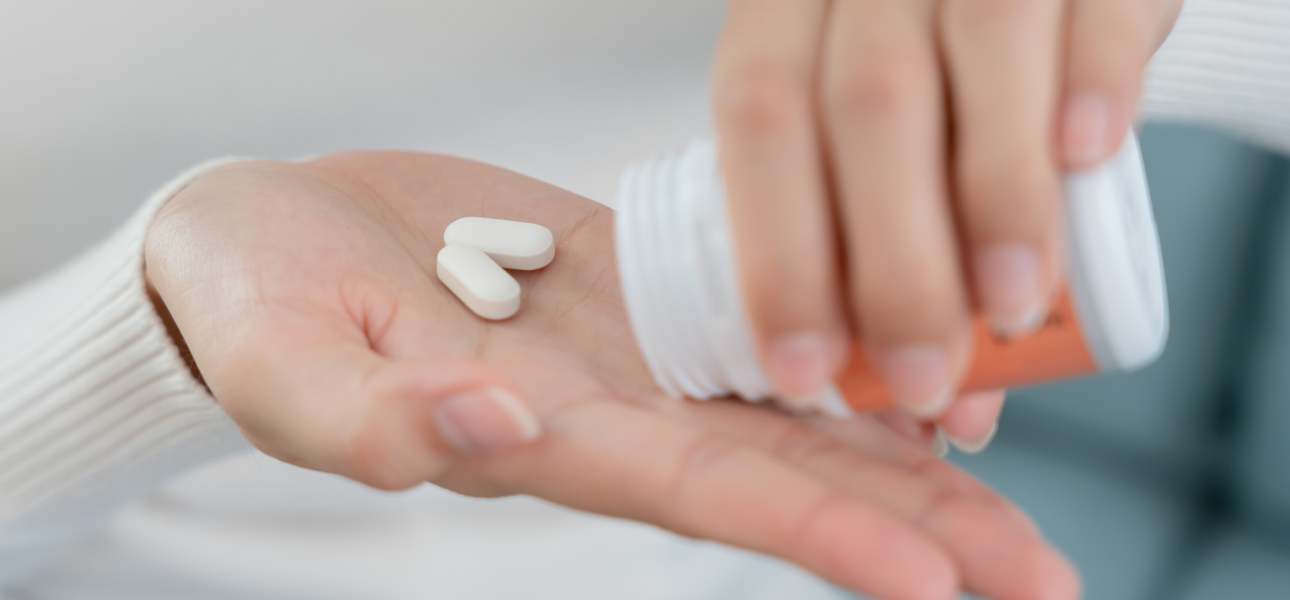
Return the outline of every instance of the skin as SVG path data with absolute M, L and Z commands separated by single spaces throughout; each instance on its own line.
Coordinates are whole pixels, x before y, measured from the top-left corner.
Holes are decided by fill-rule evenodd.
M 254 445 L 276 458 L 392 491 L 430 482 L 473 497 L 528 494 L 582 510 L 654 524 L 682 535 L 716 541 L 789 560 L 839 585 L 879 599 L 955 599 L 960 590 L 1002 600 L 1075 598 L 1080 594 L 1077 574 L 1022 513 L 995 493 L 869 416 L 849 421 L 813 420 L 735 401 L 698 402 L 669 398 L 656 388 L 637 351 L 621 302 L 613 255 L 611 212 L 600 205 L 509 171 L 453 158 L 405 153 L 348 153 L 299 164 L 248 162 L 221 167 L 196 179 L 164 207 L 148 234 L 145 271 L 158 300 L 216 399 Z M 473 316 L 433 275 L 446 224 L 468 214 L 543 223 L 555 234 L 558 257 L 544 270 L 516 274 L 524 290 L 523 308 L 513 319 L 491 323 Z M 507 389 L 525 403 L 541 421 L 541 438 L 489 453 L 463 454 L 444 440 L 434 422 L 434 405 L 455 392 L 481 386 Z
M 973 446 L 991 436 L 1004 398 L 1001 393 L 949 402 L 972 359 L 971 317 L 978 312 L 1003 335 L 1023 335 L 1040 323 L 1064 274 L 1060 214 L 1062 172 L 1090 169 L 1114 154 L 1131 125 L 1147 60 L 1169 34 L 1183 0 L 729 0 L 728 21 L 716 58 L 714 99 L 724 172 L 745 292 L 764 361 L 778 390 L 787 397 L 810 398 L 835 377 L 851 352 L 862 352 L 885 376 L 898 406 L 921 420 L 935 420 L 955 440 Z

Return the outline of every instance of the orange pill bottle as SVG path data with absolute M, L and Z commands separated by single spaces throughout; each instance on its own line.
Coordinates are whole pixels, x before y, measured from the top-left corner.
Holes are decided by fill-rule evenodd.
M 682 152 L 631 166 L 620 181 L 615 228 L 617 257 L 625 302 L 636 339 L 658 385 L 672 395 L 701 399 L 734 394 L 752 402 L 773 398 L 773 391 L 758 358 L 740 287 L 715 142 L 700 140 Z M 1067 244 L 1067 279 L 1042 327 L 1028 336 L 1006 339 L 994 335 L 978 317 L 973 362 L 961 388 L 965 392 L 1026 385 L 1103 372 L 1129 371 L 1150 363 L 1162 352 L 1168 331 L 1168 312 L 1158 238 L 1137 140 L 1130 131 L 1116 156 L 1094 171 L 1066 176 L 1064 214 Z M 837 382 L 819 400 L 819 410 L 840 416 L 892 406 L 885 384 L 858 346 Z

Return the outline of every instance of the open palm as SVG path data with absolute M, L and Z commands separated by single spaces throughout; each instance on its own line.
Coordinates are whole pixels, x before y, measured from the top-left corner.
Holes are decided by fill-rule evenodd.
M 723 542 L 787 559 L 851 589 L 886 599 L 955 598 L 960 588 L 1003 600 L 1077 597 L 1078 581 L 1073 571 L 1020 512 L 984 486 L 868 417 L 845 422 L 804 419 L 734 401 L 693 402 L 669 398 L 655 387 L 635 345 L 622 305 L 613 254 L 610 209 L 509 171 L 453 158 L 406 153 L 348 153 L 299 164 L 252 162 L 230 164 L 199 177 L 165 207 L 150 231 L 146 253 L 148 277 L 182 335 L 206 384 L 251 442 L 270 455 L 304 467 L 336 473 L 382 489 L 402 489 L 428 481 L 471 496 L 529 494 L 579 509 L 655 524 L 681 534 Z M 537 222 L 552 230 L 558 247 L 555 262 L 540 271 L 515 274 L 523 289 L 523 307 L 513 319 L 488 323 L 469 312 L 433 275 L 445 226 L 464 215 Z M 463 453 L 445 440 L 431 406 L 448 391 L 482 385 L 502 386 L 527 401 L 543 427 L 540 439 L 497 452 Z

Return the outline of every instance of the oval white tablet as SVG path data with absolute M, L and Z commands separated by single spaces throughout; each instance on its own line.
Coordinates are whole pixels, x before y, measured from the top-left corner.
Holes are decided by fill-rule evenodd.
M 537 224 L 478 217 L 465 217 L 452 222 L 445 231 L 444 240 L 447 245 L 459 244 L 480 249 L 504 269 L 533 270 L 542 268 L 553 260 L 555 250 L 553 235 L 547 228 Z
M 450 243 L 437 254 L 437 276 L 468 308 L 481 317 L 494 320 L 506 319 L 514 315 L 519 309 L 521 291 L 518 282 L 482 251 L 474 247 Z

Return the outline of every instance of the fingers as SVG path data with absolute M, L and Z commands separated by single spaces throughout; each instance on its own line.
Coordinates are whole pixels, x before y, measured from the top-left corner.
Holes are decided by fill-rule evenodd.
M 884 410 L 871 413 L 874 418 L 879 421 L 889 429 L 922 448 L 938 455 L 944 455 L 944 448 L 939 446 L 943 445 L 943 440 L 939 439 L 935 424 L 921 420 L 903 411 Z
M 472 461 L 470 471 L 516 487 L 502 491 L 522 491 L 575 508 L 652 523 L 684 535 L 716 541 L 787 559 L 839 584 L 868 595 L 888 599 L 948 599 L 956 597 L 958 587 L 954 565 L 930 539 L 886 511 L 754 449 L 652 412 L 618 403 L 592 400 L 572 403 L 545 417 L 550 434 L 542 441 L 513 456 Z M 470 492 L 470 479 L 451 469 L 438 483 Z
M 977 595 L 1002 600 L 1046 598 L 1077 598 L 1080 584 L 1070 563 L 1042 539 L 1034 525 L 1006 500 L 947 463 L 935 459 L 924 451 L 879 458 L 856 449 L 876 442 L 890 454 L 894 440 L 879 435 L 862 420 L 850 422 L 869 440 L 848 444 L 780 415 L 750 407 L 712 403 L 696 409 L 711 413 L 705 422 L 725 435 L 776 456 L 858 496 L 866 498 L 914 524 L 942 545 L 959 565 L 964 587 Z
M 1005 398 L 1005 391 L 1000 390 L 961 395 L 935 423 L 920 420 L 902 411 L 876 411 L 868 414 L 896 434 L 937 456 L 944 456 L 948 450 L 948 444 L 967 454 L 978 454 L 988 446 L 997 432 L 998 422 Z M 881 450 L 870 445 L 865 448 L 872 453 Z
M 954 404 L 939 420 L 938 424 L 950 442 L 959 450 L 968 454 L 977 454 L 983 451 L 993 439 L 997 431 L 999 417 L 1003 407 L 1006 392 L 1001 390 L 962 395 Z
M 1047 313 L 1048 300 L 1061 275 L 1060 189 L 1059 174 L 1051 144 L 1052 119 L 1058 87 L 1059 45 L 1063 7 L 1061 0 L 949 0 L 943 8 L 941 26 L 952 93 L 956 144 L 953 154 L 957 199 L 965 231 L 964 243 L 981 307 L 993 328 L 1003 335 L 1021 335 L 1036 328 Z
M 968 302 L 960 269 L 946 180 L 943 91 L 935 43 L 930 30 L 932 2 L 900 0 L 845 0 L 833 4 L 825 50 L 821 96 L 842 227 L 846 233 L 851 305 L 871 362 L 884 375 L 896 405 L 927 419 L 940 413 L 953 397 L 955 387 L 967 364 L 971 335 L 968 325 Z
M 813 92 L 819 39 L 828 4 L 827 0 L 734 0 L 729 3 L 727 27 L 716 57 L 715 111 L 720 140 L 720 154 L 743 285 L 751 319 L 763 353 L 763 361 L 775 387 L 788 401 L 812 401 L 845 361 L 849 338 L 840 288 L 838 260 L 813 107 Z
M 1135 115 L 1145 69 L 1151 56 L 1168 35 L 1182 2 L 1174 0 L 1082 0 L 1073 4 L 1071 8 L 1064 87 L 1059 124 L 1060 147 L 1064 164 L 1068 170 L 1080 171 L 1091 169 L 1110 157 L 1124 138 Z
M 879 411 L 870 414 L 896 433 L 938 456 L 944 456 L 948 449 L 947 442 L 966 454 L 978 454 L 988 446 L 997 432 L 997 424 L 1004 403 L 1005 391 L 999 390 L 961 395 L 935 423 L 920 420 L 903 412 L 893 411 Z
M 449 358 L 392 360 L 370 350 L 364 341 L 331 331 L 316 319 L 306 319 L 297 326 L 289 316 L 284 323 L 267 327 L 252 343 L 243 345 L 217 360 L 207 374 L 213 393 L 252 443 L 272 456 L 303 467 L 338 474 L 380 489 L 394 490 L 410 488 L 436 476 L 449 465 L 465 456 L 504 452 L 539 437 L 542 428 L 524 400 L 496 371 L 472 361 Z

